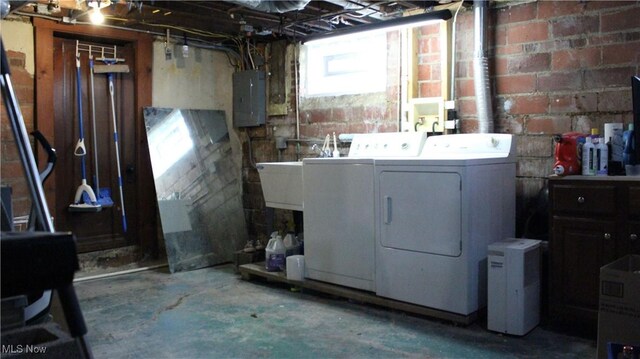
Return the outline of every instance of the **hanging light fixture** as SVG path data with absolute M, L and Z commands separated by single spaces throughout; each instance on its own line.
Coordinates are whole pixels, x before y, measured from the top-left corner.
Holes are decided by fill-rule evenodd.
M 87 5 L 91 9 L 90 19 L 93 24 L 102 24 L 104 21 L 104 16 L 101 12 L 101 9 L 109 6 L 111 2 L 110 0 L 87 0 Z

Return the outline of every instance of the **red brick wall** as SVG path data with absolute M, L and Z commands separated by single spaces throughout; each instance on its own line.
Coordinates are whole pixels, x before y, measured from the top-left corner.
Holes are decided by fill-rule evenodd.
M 441 91 L 441 66 L 440 39 L 440 24 L 437 23 L 423 26 L 417 30 L 418 44 L 418 72 L 417 76 L 418 86 L 418 97 L 438 97 L 442 96 Z
M 12 187 L 14 216 L 21 216 L 29 214 L 31 203 L 31 199 L 27 188 L 21 163 L 18 154 L 15 142 L 6 110 L 2 101 L 1 120 L 1 151 L 0 174 L 0 181 L 3 186 L 8 186 Z M 26 127 L 28 132 L 32 131 L 34 127 L 34 79 L 25 69 L 25 54 L 8 50 L 7 53 L 11 70 L 11 79 L 16 96 L 19 103 Z
M 602 134 L 605 122 L 632 122 L 630 76 L 640 73 L 640 3 L 624 1 L 539 1 L 530 3 L 492 9 L 490 21 L 490 76 L 494 94 L 493 100 L 496 132 L 516 134 L 518 139 L 517 193 L 519 230 L 527 214 L 528 207 L 544 184 L 545 178 L 550 174 L 554 162 L 552 134 L 572 131 L 589 132 L 589 128 L 599 128 Z M 458 16 L 456 87 L 463 132 L 473 132 L 477 127 L 473 79 L 473 13 L 469 10 Z

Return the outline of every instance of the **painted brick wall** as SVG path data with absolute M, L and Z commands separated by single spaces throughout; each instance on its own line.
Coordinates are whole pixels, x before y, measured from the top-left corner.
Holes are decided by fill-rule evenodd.
M 15 142 L 6 110 L 2 101 L 0 137 L 1 135 L 1 148 L 0 181 L 3 186 L 8 186 L 12 187 L 13 199 L 13 210 L 14 217 L 19 216 L 23 216 L 29 214 L 31 203 L 31 198 L 28 192 L 21 163 L 18 154 Z M 7 56 L 11 70 L 11 78 L 14 90 L 17 97 L 28 133 L 34 129 L 34 78 L 25 70 L 25 63 L 26 57 L 24 53 L 7 50 Z
M 518 140 L 517 187 L 517 221 L 519 235 L 530 207 L 554 165 L 552 134 L 574 131 L 588 132 L 591 127 L 598 127 L 602 133 L 604 122 L 632 122 L 630 76 L 640 72 L 640 3 L 636 1 L 539 1 L 491 9 L 489 45 L 490 55 L 490 76 L 492 88 L 496 132 L 515 134 Z M 301 138 L 321 141 L 325 133 L 397 131 L 396 109 L 391 105 L 384 109 L 374 106 L 342 106 L 333 99 L 327 98 L 322 109 L 301 109 Z M 470 8 L 458 14 L 456 53 L 456 94 L 462 132 L 476 132 L 477 128 L 473 73 L 473 12 Z M 294 144 L 278 154 L 274 137 L 280 134 L 295 134 L 295 101 L 292 97 L 288 115 L 268 118 L 268 126 L 249 130 L 254 145 L 253 150 L 256 161 L 294 160 L 311 154 L 307 142 L 301 144 L 298 152 Z M 245 208 L 251 235 L 259 234 L 264 228 L 264 204 L 257 172 L 251 169 L 246 155 L 244 169 Z M 436 95 L 428 84 L 435 80 L 432 59 L 435 49 L 435 29 L 423 28 L 419 35 L 420 62 L 418 67 L 420 96 Z M 395 102 L 397 87 L 387 90 L 387 103 Z M 384 121 L 371 119 L 384 115 Z M 284 221 L 288 217 L 285 212 L 279 220 Z M 244 154 L 249 152 L 245 141 Z M 292 63 L 289 72 L 295 69 Z

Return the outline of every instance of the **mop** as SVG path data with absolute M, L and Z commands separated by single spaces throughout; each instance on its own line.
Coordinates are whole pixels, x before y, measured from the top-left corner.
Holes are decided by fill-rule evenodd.
M 90 78 L 90 92 L 92 107 L 92 131 L 94 159 L 94 190 L 97 197 L 97 202 L 103 207 L 113 207 L 113 201 L 111 198 L 111 192 L 109 188 L 100 188 L 99 179 L 98 145 L 97 143 L 96 126 L 95 104 L 94 87 L 94 61 L 91 52 L 91 47 L 89 47 L 89 56 Z M 87 202 L 86 193 L 83 194 L 85 202 Z
M 82 105 L 82 91 L 81 82 L 80 59 L 80 54 L 78 49 L 78 45 L 76 42 L 76 76 L 77 96 L 79 119 L 79 139 L 74 151 L 74 155 L 81 157 L 81 170 L 82 180 L 81 185 L 77 188 L 75 196 L 74 203 L 69 206 L 69 211 L 76 212 L 99 212 L 102 208 L 101 206 L 97 201 L 95 194 L 91 187 L 87 185 L 86 176 L 86 167 L 85 163 L 86 149 L 84 143 L 83 112 Z M 82 202 L 83 198 L 83 193 L 87 194 L 89 201 Z
M 94 65 L 94 73 L 106 73 L 108 77 L 109 93 L 110 97 L 113 126 L 113 133 L 115 148 L 118 180 L 123 232 L 127 232 L 127 226 L 124 202 L 123 193 L 123 183 L 121 175 L 121 170 L 118 139 L 117 124 L 116 114 L 115 110 L 114 87 L 113 73 L 128 73 L 129 69 L 128 65 L 117 65 L 116 62 L 122 60 L 115 58 L 115 52 L 114 54 L 114 58 L 105 58 L 103 57 L 96 59 L 104 62 L 107 65 Z

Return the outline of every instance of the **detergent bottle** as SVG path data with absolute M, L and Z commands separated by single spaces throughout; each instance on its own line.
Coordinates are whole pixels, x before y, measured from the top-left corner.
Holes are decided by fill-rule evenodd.
M 596 175 L 600 176 L 604 176 L 608 175 L 608 171 L 609 155 L 608 147 L 603 136 L 600 136 L 598 143 L 596 147 L 597 159 L 598 157 L 597 164 Z
M 628 124 L 628 130 L 623 133 L 623 142 L 624 146 L 623 155 L 623 165 L 635 165 L 637 160 L 635 157 L 634 131 L 634 124 Z
M 592 138 L 588 135 L 585 139 L 585 142 L 582 148 L 582 176 L 590 176 L 595 175 L 595 168 L 594 164 L 595 154 L 595 147 L 592 142 Z
M 285 260 L 285 247 L 281 236 L 274 231 L 266 247 L 265 252 L 265 262 L 266 270 L 271 272 L 278 271 L 284 271 L 286 263 Z

